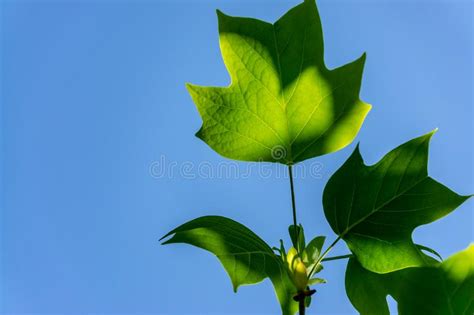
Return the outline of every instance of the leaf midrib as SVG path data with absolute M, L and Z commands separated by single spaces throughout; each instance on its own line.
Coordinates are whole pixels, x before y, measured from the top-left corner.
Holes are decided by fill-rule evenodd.
M 407 192 L 412 189 L 423 181 L 429 177 L 427 174 L 407 188 L 384 203 L 354 223 L 346 228 L 340 235 L 341 239 L 354 228 L 359 224 L 367 220 L 369 217 L 378 212 L 393 201 L 403 195 Z M 422 141 L 414 151 L 411 156 L 409 162 L 407 163 L 398 185 L 397 190 L 398 191 L 402 182 L 411 163 L 418 152 L 424 145 L 425 141 Z M 393 159 L 388 166 L 385 171 L 382 179 L 375 199 L 375 203 L 377 202 L 379 193 L 382 188 L 387 175 L 388 171 L 396 160 L 397 160 L 401 153 L 401 150 Z M 352 199 L 350 209 L 350 213 L 352 213 L 353 204 Z M 353 194 L 357 188 L 357 187 L 354 183 L 353 188 Z M 360 235 L 364 235 L 363 233 L 359 233 Z M 378 167 L 376 163 L 375 168 Z
M 348 227 L 340 234 L 339 234 L 341 238 L 343 238 L 354 228 L 379 211 L 384 207 L 403 195 L 408 191 L 412 189 L 423 181 L 427 179 L 428 177 L 427 175 L 420 180 L 417 181 L 406 189 L 401 192 L 401 193 L 397 194 L 393 197 L 378 207 L 352 224 Z M 372 236 L 361 233 L 358 233 L 361 235 Z

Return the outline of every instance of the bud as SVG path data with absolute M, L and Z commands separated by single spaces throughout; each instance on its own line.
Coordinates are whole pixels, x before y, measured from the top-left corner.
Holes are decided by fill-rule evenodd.
M 308 284 L 307 270 L 305 265 L 302 261 L 298 254 L 297 250 L 292 246 L 287 253 L 287 262 L 288 268 L 290 272 L 292 280 L 298 291 L 304 291 Z
M 289 271 L 293 271 L 294 264 L 296 259 L 298 255 L 297 250 L 293 247 L 291 247 L 288 252 L 287 255 L 287 260 L 288 268 L 291 270 Z
M 298 261 L 295 262 L 295 268 L 293 272 L 293 280 L 296 287 L 299 291 L 301 291 L 305 290 L 308 284 L 307 270 L 305 265 L 298 257 Z

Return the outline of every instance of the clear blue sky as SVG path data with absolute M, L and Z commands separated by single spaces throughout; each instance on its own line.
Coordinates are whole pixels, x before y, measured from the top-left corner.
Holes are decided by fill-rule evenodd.
M 247 178 L 189 178 L 176 173 L 170 177 L 158 178 L 150 173 L 150 167 L 163 156 L 169 162 L 197 164 L 208 161 L 211 169 L 224 160 L 194 136 L 200 125 L 200 118 L 184 86 L 185 82 L 207 85 L 226 85 L 229 81 L 218 47 L 216 7 L 231 15 L 251 16 L 273 21 L 299 1 L 254 1 L 59 1 L 2 1 L 1 30 L 1 98 L 2 171 L 1 220 L 1 309 L 4 313 L 213 314 L 277 314 L 279 309 L 268 281 L 258 286 L 242 287 L 237 295 L 232 292 L 231 284 L 217 260 L 206 252 L 185 245 L 159 246 L 157 239 L 170 229 L 187 220 L 206 214 L 226 215 L 248 225 L 270 244 L 276 245 L 291 222 L 290 199 L 287 179 L 276 176 L 264 177 L 254 172 Z M 432 140 L 429 170 L 432 176 L 462 194 L 474 193 L 473 162 L 473 3 L 469 1 L 349 1 L 320 0 L 319 4 L 326 44 L 326 62 L 330 68 L 342 65 L 367 52 L 367 59 L 361 97 L 374 106 L 357 139 L 367 162 L 374 163 L 396 145 L 438 127 L 439 131 Z M 322 164 L 319 177 L 309 176 L 295 180 L 300 218 L 309 235 L 327 234 L 331 241 L 334 237 L 321 210 L 321 194 L 326 181 L 354 149 L 354 144 L 337 153 L 305 162 Z M 415 231 L 416 242 L 438 249 L 444 257 L 464 248 L 473 240 L 473 201 L 469 200 L 449 217 Z M 328 281 L 317 293 L 311 314 L 355 314 L 344 292 L 343 278 L 345 261 L 326 264 L 323 275 Z M 347 253 L 341 242 L 334 254 Z

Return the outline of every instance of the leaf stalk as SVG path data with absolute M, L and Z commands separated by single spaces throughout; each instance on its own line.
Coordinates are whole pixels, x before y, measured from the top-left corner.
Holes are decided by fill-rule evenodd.
M 294 185 L 293 176 L 292 165 L 288 165 L 290 183 L 291 197 L 292 206 L 293 222 L 294 228 L 296 232 L 296 240 L 299 240 L 299 232 L 297 220 L 296 205 L 295 196 Z M 300 248 L 297 248 L 298 253 L 300 252 Z
M 322 262 L 327 261 L 338 260 L 343 259 L 350 258 L 354 255 L 350 254 L 346 254 L 348 255 L 343 255 L 330 257 L 324 258 L 321 260 Z
M 312 268 L 310 274 L 309 273 L 309 278 L 311 278 L 315 271 L 317 266 L 320 264 L 325 257 L 332 249 L 342 237 L 340 236 L 338 236 L 329 246 L 318 259 Z

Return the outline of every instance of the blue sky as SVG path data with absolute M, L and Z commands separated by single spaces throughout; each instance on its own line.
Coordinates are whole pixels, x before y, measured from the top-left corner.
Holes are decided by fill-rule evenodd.
M 144 1 L 2 1 L 1 6 L 1 180 L 1 309 L 4 313 L 71 314 L 87 313 L 132 314 L 276 314 L 279 308 L 268 280 L 259 286 L 242 287 L 236 295 L 220 263 L 210 254 L 185 245 L 160 246 L 157 238 L 184 221 L 206 214 L 226 215 L 247 225 L 273 246 L 284 236 L 291 221 L 289 186 L 282 167 L 272 166 L 270 177 L 254 170 L 247 176 L 238 178 L 207 176 L 226 161 L 193 136 L 200 126 L 200 118 L 183 84 L 228 85 L 229 79 L 218 50 L 216 7 L 231 15 L 251 16 L 272 22 L 299 1 Z M 473 138 L 473 4 L 469 1 L 378 1 L 320 0 L 319 8 L 324 30 L 326 64 L 332 69 L 367 53 L 361 98 L 374 105 L 358 137 L 365 160 L 372 164 L 397 145 L 439 127 L 431 145 L 429 171 L 431 176 L 462 194 L 474 193 Z M 317 165 L 317 174 L 296 178 L 297 207 L 308 236 L 327 235 L 329 240 L 335 238 L 322 213 L 321 194 L 327 179 L 351 153 L 356 143 L 334 154 L 303 162 L 308 169 Z M 414 241 L 437 249 L 445 257 L 466 247 L 473 239 L 473 203 L 471 199 L 448 217 L 414 232 Z M 310 314 L 354 314 L 343 288 L 345 261 L 327 264 L 323 275 L 328 281 L 316 294 Z M 191 176 L 178 172 L 162 177 L 156 167 L 164 158 L 166 165 L 187 163 L 194 167 Z M 341 242 L 333 254 L 348 253 Z M 237 163 L 241 171 L 249 164 Z

